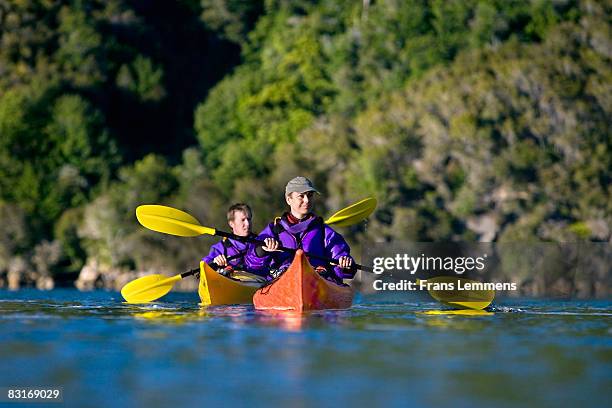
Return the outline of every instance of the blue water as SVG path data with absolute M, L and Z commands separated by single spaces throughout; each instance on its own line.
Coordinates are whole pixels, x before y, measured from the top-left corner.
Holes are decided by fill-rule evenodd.
M 612 301 L 583 301 L 505 300 L 495 304 L 492 316 L 431 316 L 420 312 L 443 308 L 429 301 L 404 302 L 382 298 L 358 298 L 351 310 L 302 314 L 257 312 L 246 306 L 198 308 L 196 294 L 172 293 L 155 304 L 134 306 L 122 303 L 119 293 L 58 290 L 47 292 L 25 290 L 14 292 L 0 291 L 0 387 L 63 387 L 63 406 L 77 407 L 128 406 L 163 407 L 249 405 L 282 406 L 351 405 L 493 407 L 606 406 L 612 397 Z M 11 403 L 5 405 L 19 407 L 26 405 Z

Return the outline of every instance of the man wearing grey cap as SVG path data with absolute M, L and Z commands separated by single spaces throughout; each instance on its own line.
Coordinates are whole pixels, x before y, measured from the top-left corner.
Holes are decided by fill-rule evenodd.
M 251 248 L 246 258 L 246 262 L 249 268 L 260 273 L 267 270 L 274 277 L 286 270 L 291 263 L 293 256 L 289 253 L 277 251 L 280 245 L 288 248 L 303 249 L 305 252 L 337 260 L 339 266 L 333 267 L 318 259 L 310 259 L 311 263 L 323 276 L 340 284 L 344 278 L 352 278 L 356 271 L 350 269 L 353 261 L 350 255 L 350 249 L 343 237 L 329 226 L 324 224 L 322 218 L 312 213 L 315 194 L 320 194 L 308 178 L 299 176 L 294 178 L 287 183 L 285 190 L 285 199 L 291 210 L 274 220 L 259 234 L 258 239 L 265 241 L 265 246 Z

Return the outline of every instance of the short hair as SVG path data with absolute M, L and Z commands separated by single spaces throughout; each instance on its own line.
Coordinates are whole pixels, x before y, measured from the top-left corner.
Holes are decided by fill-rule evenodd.
M 244 212 L 250 220 L 252 217 L 252 211 L 250 207 L 246 204 L 244 203 L 236 203 L 231 206 L 228 210 L 227 214 L 227 218 L 228 222 L 234 220 L 235 214 L 238 211 Z

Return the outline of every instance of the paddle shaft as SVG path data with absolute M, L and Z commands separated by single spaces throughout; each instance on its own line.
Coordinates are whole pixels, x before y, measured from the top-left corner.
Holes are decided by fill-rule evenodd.
M 188 271 L 180 274 L 182 280 L 183 279 L 187 277 L 192 276 L 199 272 L 200 270 L 199 268 L 195 268 L 193 269 Z
M 236 235 L 231 233 L 218 230 L 215 230 L 215 235 L 227 238 L 231 238 L 241 242 L 252 243 L 258 245 L 264 246 L 265 242 L 254 238 L 248 237 L 244 237 Z M 308 257 L 324 261 L 332 265 L 338 265 L 338 261 L 333 259 L 305 252 L 304 254 Z M 369 267 L 354 263 L 350 269 L 354 269 L 361 270 L 369 272 L 373 272 L 373 269 Z M 290 248 L 279 246 L 278 250 L 295 254 L 297 249 Z
M 196 268 L 180 274 L 181 278 L 182 279 L 197 274 L 200 270 L 200 268 Z M 244 255 L 240 253 L 234 255 L 227 258 L 227 261 L 229 261 L 240 257 Z M 218 268 L 222 267 L 221 266 L 215 263 L 212 264 Z

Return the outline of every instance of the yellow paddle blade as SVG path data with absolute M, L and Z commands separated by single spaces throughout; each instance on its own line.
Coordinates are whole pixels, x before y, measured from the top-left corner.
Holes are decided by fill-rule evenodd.
M 146 303 L 158 299 L 166 294 L 171 290 L 175 283 L 182 279 L 180 274 L 172 277 L 168 277 L 160 274 L 155 274 L 139 278 L 127 284 L 122 288 L 121 293 L 124 299 L 129 303 Z
M 494 313 L 483 310 L 477 309 L 461 309 L 457 310 L 432 310 L 420 312 L 421 314 L 432 315 L 452 315 L 473 316 L 483 316 L 494 315 Z
M 339 211 L 334 214 L 325 221 L 326 224 L 342 227 L 350 226 L 358 223 L 366 219 L 373 212 L 377 205 L 377 200 L 372 197 L 362 200 Z
M 264 283 L 267 281 L 264 277 L 253 274 L 243 271 L 233 271 L 230 276 L 233 280 L 234 279 L 238 280 L 242 282 L 249 282 Z
M 457 307 L 461 309 L 471 309 L 478 310 L 483 309 L 490 305 L 495 296 L 495 291 L 491 290 L 475 290 L 471 289 L 467 290 L 464 289 L 460 290 L 459 285 L 463 286 L 467 283 L 476 283 L 476 281 L 471 280 L 454 276 L 441 276 L 427 279 L 428 291 L 432 297 L 436 300 L 451 306 Z M 453 290 L 448 286 L 451 284 L 453 285 Z
M 200 225 L 197 219 L 187 213 L 170 207 L 159 205 L 142 205 L 136 208 L 136 216 L 138 220 L 142 225 L 151 230 L 168 234 L 187 237 L 192 237 L 206 234 L 211 235 L 215 235 L 216 231 L 214 228 L 207 227 Z

